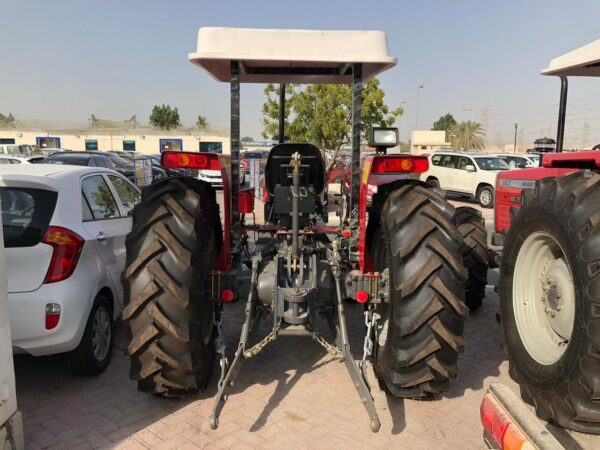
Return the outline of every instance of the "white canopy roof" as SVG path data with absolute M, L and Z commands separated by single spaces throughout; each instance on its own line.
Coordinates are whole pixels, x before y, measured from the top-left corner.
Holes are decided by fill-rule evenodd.
M 230 81 L 230 61 L 240 61 L 240 82 L 271 83 L 352 83 L 352 63 L 363 63 L 363 81 L 371 78 L 396 64 L 397 59 L 388 55 L 387 37 L 383 31 L 335 31 L 227 28 L 204 27 L 199 29 L 197 51 L 189 55 L 189 60 L 206 71 L 218 81 Z
M 600 76 L 600 39 L 563 55 L 553 59 L 547 68 L 541 72 L 545 75 L 568 76 L 586 76 L 595 77 Z

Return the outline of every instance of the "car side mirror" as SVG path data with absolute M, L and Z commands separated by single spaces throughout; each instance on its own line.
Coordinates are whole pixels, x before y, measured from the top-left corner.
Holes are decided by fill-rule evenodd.
M 475 172 L 476 170 L 474 165 L 467 165 L 466 164 L 465 169 L 470 172 Z

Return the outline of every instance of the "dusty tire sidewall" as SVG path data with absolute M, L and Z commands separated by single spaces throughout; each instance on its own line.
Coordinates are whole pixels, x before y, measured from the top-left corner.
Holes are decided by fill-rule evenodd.
M 584 298 L 580 288 L 584 284 L 574 250 L 580 246 L 576 241 L 572 240 L 565 230 L 565 226 L 558 221 L 555 215 L 550 213 L 540 205 L 536 204 L 524 211 L 520 217 L 526 216 L 522 220 L 518 220 L 511 228 L 504 251 L 501 269 L 502 273 L 500 284 L 500 305 L 502 320 L 509 358 L 514 361 L 517 369 L 527 382 L 542 389 L 549 389 L 569 380 L 571 374 L 578 364 L 581 342 L 586 329 L 579 324 L 584 324 Z M 559 360 L 550 365 L 541 365 L 530 356 L 521 339 L 515 319 L 513 304 L 513 283 L 516 260 L 520 250 L 526 238 L 536 231 L 541 231 L 549 234 L 558 242 L 566 256 L 575 284 L 575 314 L 573 331 L 566 350 Z

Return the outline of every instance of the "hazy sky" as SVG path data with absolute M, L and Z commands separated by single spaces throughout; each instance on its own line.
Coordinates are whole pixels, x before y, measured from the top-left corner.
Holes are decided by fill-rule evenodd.
M 380 76 L 389 105 L 406 107 L 398 123 L 403 139 L 416 127 L 417 85 L 422 85 L 419 102 L 419 128 L 430 128 L 433 121 L 448 111 L 458 119 L 487 122 L 489 143 L 512 143 L 515 122 L 519 122 L 519 141 L 526 143 L 543 133 L 555 134 L 555 105 L 558 101 L 559 80 L 538 75 L 551 59 L 600 37 L 600 0 L 517 0 L 359 1 L 348 0 L 260 1 L 56 1 L 0 0 L 2 20 L 0 94 L 0 113 L 12 113 L 18 118 L 32 118 L 68 123 L 85 123 L 92 113 L 103 119 L 123 120 L 135 114 L 145 123 L 153 105 L 165 103 L 178 107 L 184 124 L 191 125 L 200 113 L 214 126 L 229 126 L 228 85 L 216 82 L 187 61 L 187 54 L 195 50 L 198 27 L 205 26 L 336 29 L 381 29 L 387 33 L 390 53 L 398 58 L 398 66 Z M 600 80 L 580 80 L 571 82 L 572 123 L 568 123 L 567 145 L 579 145 L 582 140 L 600 140 Z M 263 97 L 261 85 L 242 85 L 242 135 L 260 136 L 260 113 Z

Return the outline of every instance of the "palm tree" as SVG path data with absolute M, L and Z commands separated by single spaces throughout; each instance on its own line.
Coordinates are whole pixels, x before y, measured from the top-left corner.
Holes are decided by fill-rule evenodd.
M 464 121 L 458 123 L 451 128 L 451 141 L 454 148 L 458 150 L 480 150 L 484 149 L 486 145 L 485 136 L 485 132 L 480 123 L 472 121 Z

